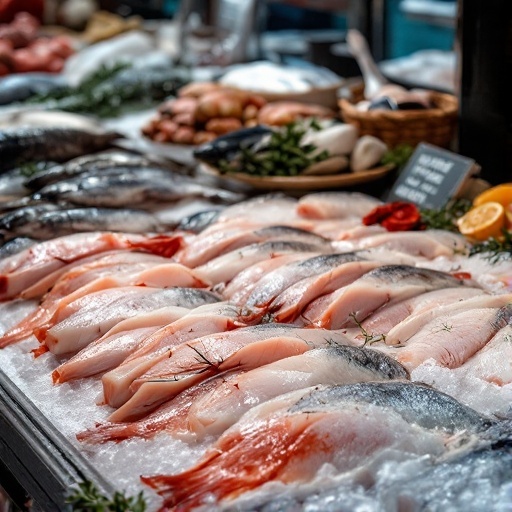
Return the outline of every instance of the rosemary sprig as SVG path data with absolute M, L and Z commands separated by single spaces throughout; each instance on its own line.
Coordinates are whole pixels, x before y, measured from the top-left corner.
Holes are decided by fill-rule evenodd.
M 220 160 L 217 165 L 221 173 L 228 173 L 241 172 L 255 176 L 265 177 L 270 176 L 296 176 L 309 166 L 326 159 L 330 155 L 326 150 L 316 154 L 317 147 L 312 144 L 301 145 L 301 141 L 308 129 L 321 130 L 320 125 L 314 120 L 308 124 L 301 122 L 294 122 L 287 125 L 282 129 L 272 133 L 264 148 L 257 150 L 250 148 L 242 148 L 239 158 L 235 161 Z
M 66 498 L 66 503 L 71 504 L 73 511 L 80 512 L 144 512 L 146 509 L 146 504 L 142 490 L 136 497 L 127 497 L 122 493 L 116 491 L 111 498 L 104 495 L 98 490 L 94 483 L 86 481 L 79 483 L 77 488 Z
M 440 229 L 458 233 L 459 231 L 456 223 L 457 219 L 461 217 L 471 209 L 471 200 L 459 198 L 456 199 L 452 198 L 441 208 L 433 209 L 420 209 L 422 223 L 426 229 Z
M 485 259 L 494 264 L 503 259 L 512 258 L 512 232 L 506 230 L 502 230 L 503 235 L 499 238 L 492 237 L 487 240 L 482 242 L 474 243 L 470 249 L 469 256 L 473 256 L 477 254 L 482 254 Z
M 362 336 L 364 340 L 363 346 L 381 341 L 384 342 L 386 341 L 386 335 L 382 333 L 383 334 L 378 334 L 370 333 L 363 327 L 361 323 L 356 317 L 356 313 L 350 313 L 349 315 L 353 320 L 356 325 L 361 331 Z

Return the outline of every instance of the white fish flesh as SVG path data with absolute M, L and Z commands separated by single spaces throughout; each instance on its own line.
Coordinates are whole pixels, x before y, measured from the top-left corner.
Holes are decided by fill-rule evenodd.
M 399 301 L 430 291 L 443 288 L 451 288 L 464 285 L 462 281 L 446 273 L 404 265 L 384 265 L 365 274 L 351 284 L 332 293 L 319 298 L 308 306 L 303 314 L 304 320 L 319 327 L 334 329 L 338 329 L 343 327 L 354 326 L 385 305 L 390 305 Z
M 169 357 L 155 365 L 143 375 L 134 381 L 131 388 L 135 393 L 132 398 L 110 416 L 109 421 L 125 421 L 139 418 L 185 389 L 198 383 L 213 375 L 233 369 L 245 369 L 254 368 L 287 357 L 300 354 L 308 350 L 332 344 L 349 345 L 353 343 L 341 333 L 316 329 L 307 329 L 293 328 L 287 325 L 265 324 L 260 326 L 244 328 L 200 338 L 188 343 L 182 344 L 172 349 Z
M 175 507 L 185 511 L 192 510 L 201 504 L 206 496 L 210 498 L 209 503 L 230 500 L 245 492 L 258 488 L 267 482 L 276 481 L 301 484 L 313 479 L 323 464 L 328 463 L 340 473 L 346 473 L 359 467 L 373 463 L 378 464 L 378 455 L 385 448 L 411 454 L 441 456 L 449 435 L 480 431 L 490 426 L 491 422 L 448 396 L 426 387 L 409 383 L 383 382 L 332 386 L 320 386 L 286 394 L 253 408 L 221 436 L 194 467 L 176 475 L 161 475 L 142 478 L 143 482 L 154 488 L 164 499 L 164 507 Z
M 217 302 L 219 298 L 215 295 L 203 290 L 188 288 L 178 288 L 160 289 L 133 286 L 115 288 L 87 295 L 69 304 L 60 314 L 66 317 L 45 331 L 36 333 L 39 341 L 45 344 L 53 354 L 62 354 L 79 351 L 91 342 L 100 337 L 115 325 L 125 319 L 146 312 L 166 306 L 172 305 L 190 308 L 205 303 Z
M 294 356 L 233 376 L 227 376 L 222 384 L 200 398 L 195 400 L 190 409 L 187 417 L 189 428 L 200 439 L 206 435 L 219 435 L 238 420 L 248 409 L 279 395 L 319 384 L 343 384 L 392 379 L 408 379 L 408 374 L 403 367 L 387 356 L 371 349 L 346 346 L 333 347 L 316 349 Z
M 433 359 L 439 365 L 450 368 L 456 368 L 460 366 L 481 349 L 499 330 L 507 325 L 511 319 L 512 313 L 512 304 L 499 308 L 486 308 L 472 309 L 437 318 L 428 323 L 408 340 L 406 347 L 396 349 L 395 358 L 411 371 L 428 359 Z
M 382 201 L 368 195 L 357 193 L 335 192 L 320 192 L 303 196 L 298 202 L 297 211 L 300 216 L 313 219 L 342 219 L 348 217 L 363 217 L 377 206 L 381 205 Z

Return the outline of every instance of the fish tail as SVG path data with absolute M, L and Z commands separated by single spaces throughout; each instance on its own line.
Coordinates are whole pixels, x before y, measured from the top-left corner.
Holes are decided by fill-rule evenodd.
M 244 432 L 235 432 L 222 436 L 217 443 L 204 458 L 194 467 L 182 473 L 174 475 L 159 475 L 151 477 L 141 477 L 143 482 L 156 490 L 164 499 L 164 507 L 186 511 L 200 505 L 206 496 L 213 496 L 219 501 L 228 498 L 234 498 L 267 482 L 278 478 L 295 450 L 294 446 L 306 427 L 307 422 L 291 422 L 285 418 L 275 418 L 252 427 Z
M 176 236 L 158 235 L 142 241 L 131 241 L 128 243 L 131 248 L 136 248 L 143 249 L 151 253 L 168 258 L 172 257 L 182 245 L 183 240 L 182 236 Z
M 150 437 L 150 435 L 145 433 L 143 429 L 138 428 L 137 423 L 114 424 L 107 423 L 103 424 L 99 424 L 75 435 L 78 441 L 90 444 L 102 444 L 111 441 L 116 442 L 120 442 L 133 437 Z
M 15 326 L 8 330 L 4 334 L 0 339 L 0 349 L 22 340 L 32 335 L 35 328 L 46 319 L 45 316 L 45 310 L 38 309 L 28 315 Z

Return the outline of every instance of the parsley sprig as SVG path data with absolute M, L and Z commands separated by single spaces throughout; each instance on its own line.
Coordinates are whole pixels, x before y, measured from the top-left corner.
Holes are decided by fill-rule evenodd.
M 422 223 L 426 229 L 440 229 L 458 233 L 459 231 L 456 223 L 458 219 L 468 212 L 471 207 L 471 201 L 467 199 L 459 198 L 456 199 L 452 198 L 441 208 L 431 209 L 420 209 Z
M 250 148 L 242 148 L 240 156 L 234 161 L 220 160 L 217 165 L 221 173 L 228 173 L 241 172 L 255 176 L 265 177 L 270 176 L 296 176 L 312 164 L 325 160 L 329 155 L 328 151 L 317 152 L 317 147 L 312 144 L 301 145 L 301 140 L 309 129 L 318 131 L 322 127 L 314 120 L 308 124 L 303 122 L 294 122 L 287 125 L 282 130 L 277 130 L 271 134 L 269 140 L 261 150 Z

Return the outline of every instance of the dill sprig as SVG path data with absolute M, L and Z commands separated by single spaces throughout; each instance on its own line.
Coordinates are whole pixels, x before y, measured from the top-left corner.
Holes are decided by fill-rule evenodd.
M 460 198 L 451 198 L 442 208 L 426 209 L 420 209 L 422 223 L 426 229 L 440 229 L 458 233 L 457 220 L 458 219 L 468 212 L 471 207 L 471 200 Z
M 239 158 L 235 161 L 220 160 L 217 165 L 221 173 L 231 173 L 242 172 L 250 175 L 263 177 L 272 176 L 297 176 L 312 164 L 322 161 L 329 157 L 329 153 L 325 150 L 317 154 L 317 147 L 312 144 L 301 145 L 301 140 L 309 129 L 318 131 L 322 128 L 315 119 L 308 123 L 300 122 L 289 123 L 283 129 L 274 131 L 270 136 L 264 148 L 259 149 L 247 148 L 242 148 Z
M 485 241 L 474 243 L 469 250 L 469 256 L 473 256 L 477 254 L 483 254 L 483 257 L 493 264 L 498 262 L 503 259 L 510 259 L 512 256 L 512 232 L 503 229 L 501 238 L 492 237 Z
M 357 327 L 361 330 L 361 334 L 364 340 L 363 346 L 381 341 L 384 342 L 386 341 L 386 334 L 380 334 L 368 333 L 368 332 L 357 318 L 355 313 L 350 313 L 349 315 L 353 320 Z
M 80 512 L 144 512 L 146 509 L 146 504 L 142 490 L 136 497 L 127 497 L 122 493 L 116 491 L 111 499 L 100 492 L 93 482 L 81 482 L 66 499 L 66 503 L 71 504 L 73 511 Z

